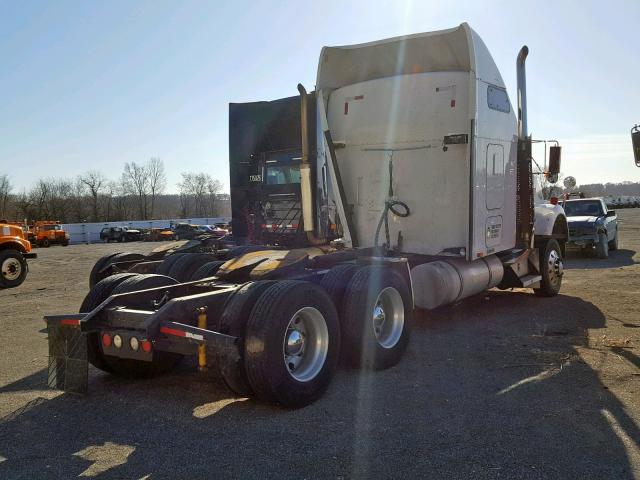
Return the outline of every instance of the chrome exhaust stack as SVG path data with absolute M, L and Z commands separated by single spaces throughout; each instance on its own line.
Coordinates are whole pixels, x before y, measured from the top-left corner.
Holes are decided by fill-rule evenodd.
M 518 117 L 518 138 L 523 141 L 528 136 L 527 119 L 526 79 L 526 73 L 525 62 L 529 52 L 528 48 L 526 45 L 521 48 L 517 58 L 517 95 Z
M 300 94 L 301 106 L 301 134 L 302 154 L 300 170 L 301 206 L 302 206 L 303 228 L 307 235 L 308 241 L 313 245 L 318 245 L 326 242 L 325 238 L 319 238 L 315 237 L 314 218 L 315 214 L 313 200 L 312 174 L 311 165 L 309 158 L 309 146 L 307 92 L 302 84 L 298 84 L 297 88 Z

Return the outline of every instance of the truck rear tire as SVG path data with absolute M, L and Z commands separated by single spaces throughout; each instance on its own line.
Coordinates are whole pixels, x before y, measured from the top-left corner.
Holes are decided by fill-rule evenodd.
M 157 274 L 168 275 L 170 270 L 174 263 L 180 258 L 188 254 L 186 253 L 174 253 L 164 258 L 157 270 Z
M 215 275 L 220 267 L 226 262 L 222 261 L 212 261 L 203 265 L 197 269 L 190 279 L 191 281 L 195 280 L 199 280 L 211 277 Z
M 90 273 L 89 278 L 89 288 L 93 288 L 99 281 L 97 277 L 99 271 L 105 266 L 107 261 L 118 253 L 113 253 L 104 256 L 99 259 L 94 265 Z
M 556 296 L 559 292 L 561 287 L 563 271 L 561 251 L 558 242 L 554 239 L 550 239 L 543 244 L 540 248 L 540 273 L 542 277 L 539 288 L 534 288 L 534 292 L 537 296 L 546 297 L 551 297 Z
M 40 242 L 40 246 L 46 248 L 50 247 L 50 243 L 49 239 L 45 237 Z
M 121 262 L 138 260 L 142 260 L 146 257 L 142 254 L 127 252 L 119 252 L 117 253 L 104 256 L 98 260 L 90 272 L 89 283 L 90 289 L 101 280 L 109 276 L 108 272 L 100 272 L 111 264 Z
M 105 278 L 96 283 L 87 294 L 80 307 L 80 313 L 87 313 L 91 311 L 110 296 L 114 288 L 127 279 L 136 275 L 135 273 L 120 273 Z
M 142 290 L 174 285 L 179 282 L 174 279 L 167 276 L 155 274 L 135 274 L 121 282 L 112 290 L 111 295 L 120 294 Z M 127 307 L 142 308 L 152 308 L 152 305 L 150 305 L 132 300 L 127 303 Z
M 0 251 L 0 288 L 13 288 L 22 284 L 26 277 L 28 270 L 28 266 L 26 260 L 19 251 L 10 249 Z
M 596 254 L 597 258 L 602 259 L 607 259 L 609 255 L 609 248 L 607 235 L 604 233 L 599 233 L 598 236 L 599 241 L 596 245 Z
M 96 283 L 90 290 L 80 306 L 79 313 L 87 313 L 93 310 L 111 295 L 114 288 L 127 279 L 137 274 L 131 273 L 123 273 L 110 276 Z M 99 344 L 100 340 L 98 332 L 93 332 L 88 334 L 87 338 L 88 354 L 88 361 L 95 367 L 105 372 L 112 373 L 113 371 L 105 361 Z
M 209 254 L 201 253 L 189 253 L 176 260 L 171 267 L 167 275 L 181 282 L 189 282 L 195 271 L 205 264 L 211 262 L 215 257 Z
M 413 316 L 412 300 L 410 290 L 402 276 L 394 270 L 380 266 L 367 266 L 359 270 L 350 281 L 343 302 L 345 308 L 342 328 L 343 334 L 343 358 L 351 365 L 369 369 L 379 370 L 392 367 L 399 362 L 408 344 Z
M 345 321 L 345 312 L 344 297 L 349 283 L 356 273 L 361 267 L 355 264 L 343 264 L 332 267 L 320 282 L 320 286 L 323 287 L 329 296 L 333 301 L 339 316 L 341 331 L 341 336 L 343 343 L 347 333 L 344 331 Z M 349 359 L 345 357 L 345 348 L 341 348 L 342 363 L 349 363 Z
M 249 383 L 256 397 L 266 402 L 277 402 L 288 408 L 298 408 L 310 404 L 321 396 L 328 387 L 337 366 L 340 348 L 340 330 L 338 316 L 333 303 L 321 287 L 310 282 L 289 280 L 278 282 L 263 293 L 253 308 L 246 328 L 245 347 L 245 369 Z
M 334 303 L 339 314 L 341 316 L 343 312 L 343 299 L 348 285 L 352 278 L 358 270 L 359 266 L 352 264 L 344 264 L 332 267 L 325 275 L 320 283 Z
M 184 356 L 175 353 L 153 350 L 153 360 L 150 362 L 139 360 L 120 358 L 108 355 L 103 355 L 104 361 L 112 373 L 128 378 L 147 378 L 164 373 L 172 369 Z M 172 285 L 178 283 L 173 279 L 162 275 L 148 274 L 137 274 L 126 279 L 120 283 L 112 290 L 112 294 L 131 292 L 145 289 Z M 136 305 L 130 304 L 134 307 L 144 305 Z
M 244 342 L 246 326 L 252 310 L 257 301 L 265 291 L 276 283 L 276 281 L 257 281 L 247 283 L 239 289 L 227 300 L 218 324 L 210 327 L 224 334 L 239 337 L 240 345 L 240 359 L 236 361 L 229 361 L 224 355 L 216 354 L 216 368 L 227 387 L 239 397 L 247 397 L 252 395 L 253 391 L 246 376 L 244 358 Z

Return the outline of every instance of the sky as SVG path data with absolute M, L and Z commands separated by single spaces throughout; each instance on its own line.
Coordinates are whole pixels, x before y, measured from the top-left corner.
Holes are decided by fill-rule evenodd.
M 228 188 L 228 103 L 267 100 L 295 95 L 298 81 L 313 89 L 321 46 L 360 43 L 395 36 L 454 27 L 465 21 L 483 38 L 502 74 L 514 102 L 516 86 L 515 59 L 522 44 L 528 45 L 527 78 L 529 129 L 535 138 L 559 140 L 564 147 L 562 172 L 576 177 L 579 183 L 640 181 L 640 169 L 634 166 L 629 130 L 640 121 L 640 62 L 637 55 L 637 29 L 640 22 L 640 1 L 483 1 L 325 1 L 321 2 L 267 1 L 65 1 L 45 2 L 0 0 L 0 175 L 7 172 L 16 191 L 27 188 L 40 177 L 70 177 L 96 169 L 115 179 L 127 161 L 144 162 L 155 156 L 165 161 L 169 192 L 175 192 L 182 171 L 206 171 Z

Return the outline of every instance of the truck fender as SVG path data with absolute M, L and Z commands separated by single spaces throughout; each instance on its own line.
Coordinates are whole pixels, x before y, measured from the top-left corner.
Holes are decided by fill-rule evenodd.
M 557 240 L 560 246 L 562 254 L 564 257 L 566 244 L 569 238 L 568 225 L 564 210 L 560 205 L 544 204 L 535 207 L 534 234 L 534 246 L 537 248 L 541 247 L 546 241 L 553 238 Z
M 568 237 L 568 229 L 566 216 L 562 207 L 558 205 L 544 204 L 535 207 L 535 214 L 534 229 L 536 237 L 547 238 L 556 238 L 560 240 L 566 240 Z
M 8 241 L 0 243 L 0 251 L 3 250 L 15 250 L 23 254 L 27 253 L 26 250 L 23 245 L 22 246 L 19 242 L 13 241 Z

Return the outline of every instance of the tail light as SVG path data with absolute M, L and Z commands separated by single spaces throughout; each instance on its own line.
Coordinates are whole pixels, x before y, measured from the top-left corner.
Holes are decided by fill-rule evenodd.
M 152 348 L 152 345 L 150 341 L 146 340 L 145 340 L 141 342 L 141 347 L 144 352 L 147 353 L 151 352 Z
M 550 203 L 553 205 L 557 205 L 558 203 L 558 198 L 554 196 L 550 198 Z
M 103 346 L 108 347 L 112 344 L 112 340 L 111 336 L 107 333 L 104 333 L 102 336 L 102 342 Z

